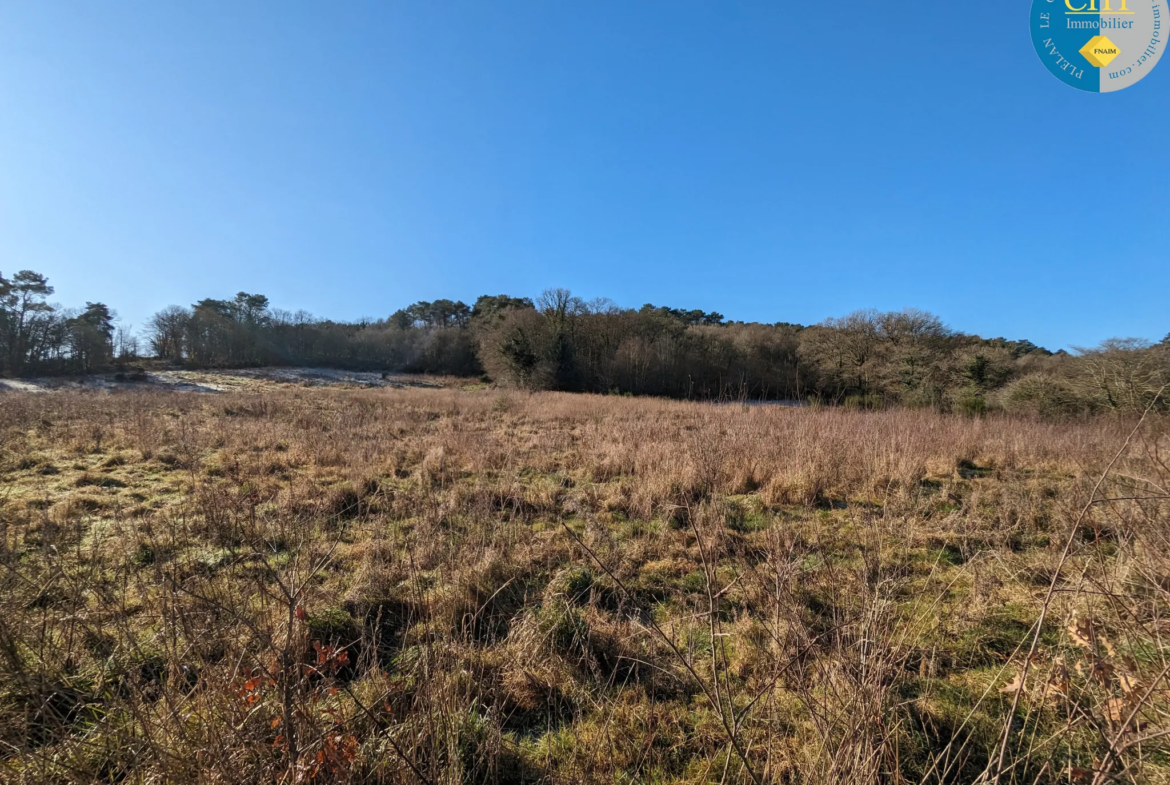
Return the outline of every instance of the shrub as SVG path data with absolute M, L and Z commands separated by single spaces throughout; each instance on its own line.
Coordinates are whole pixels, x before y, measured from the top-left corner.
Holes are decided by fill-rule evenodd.
M 1057 419 L 1083 415 L 1094 411 L 1098 408 L 1094 401 L 1080 395 L 1065 381 L 1057 377 L 1037 373 L 1025 376 L 1009 384 L 999 395 L 1000 404 L 1003 409 L 1011 413 L 1031 415 Z

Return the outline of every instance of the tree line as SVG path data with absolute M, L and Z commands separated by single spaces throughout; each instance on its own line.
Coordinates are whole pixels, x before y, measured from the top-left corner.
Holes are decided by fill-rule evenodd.
M 86 302 L 84 308 L 65 309 L 47 302 L 54 290 L 46 277 L 33 271 L 26 270 L 15 273 L 10 280 L 0 273 L 0 375 L 15 376 L 31 374 L 89 373 L 107 369 L 117 354 L 137 355 L 136 337 L 115 325 L 117 314 L 102 302 Z
M 865 408 L 904 405 L 976 414 L 996 408 L 1058 417 L 1104 410 L 1145 410 L 1170 378 L 1170 336 L 1156 344 L 1130 339 L 1108 341 L 1096 348 L 1054 353 L 1025 340 L 989 339 L 954 331 L 933 314 L 913 309 L 894 312 L 860 311 L 814 325 L 733 322 L 718 313 L 645 305 L 638 309 L 622 308 L 607 299 L 585 301 L 560 288 L 536 298 L 484 294 L 471 305 L 453 300 L 420 301 L 380 319 L 340 322 L 274 308 L 264 295 L 241 292 L 231 299 L 202 299 L 188 307 L 172 305 L 151 316 L 140 337 L 118 324 L 115 312 L 102 303 L 86 303 L 84 309 L 64 309 L 48 302 L 54 290 L 42 274 L 21 270 L 9 280 L 0 273 L 0 373 L 6 375 L 81 374 L 112 370 L 148 359 L 195 368 L 310 365 L 349 369 L 472 376 L 523 389 L 666 396 L 693 399 L 806 401 Z

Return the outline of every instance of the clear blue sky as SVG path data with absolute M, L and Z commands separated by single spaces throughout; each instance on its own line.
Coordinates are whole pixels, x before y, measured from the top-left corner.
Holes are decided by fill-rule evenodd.
M 0 272 L 32 267 L 49 275 L 63 305 L 104 300 L 135 326 L 160 307 L 245 291 L 266 293 L 276 305 L 340 319 L 385 315 L 414 300 L 502 293 L 533 296 L 553 285 L 635 307 L 645 302 L 719 311 L 733 319 L 811 323 L 861 307 L 928 309 L 959 330 L 1033 340 L 1055 349 L 1123 335 L 1159 339 L 1170 330 L 1167 135 L 1170 126 L 1170 63 L 1134 87 L 1113 95 L 1080 94 L 1046 73 L 1029 41 L 1027 0 L 898 4 L 604 0 L 432 2 L 107 2 L 8 0 L 0 14 Z

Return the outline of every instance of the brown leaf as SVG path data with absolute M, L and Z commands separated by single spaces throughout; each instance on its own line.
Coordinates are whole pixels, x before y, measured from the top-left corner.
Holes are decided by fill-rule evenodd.
M 1092 648 L 1093 630 L 1091 623 L 1087 620 L 1080 620 L 1075 613 L 1066 626 L 1070 638 L 1074 644 L 1082 648 L 1087 649 Z
M 1092 665 L 1090 672 L 1091 677 L 1098 681 L 1103 686 L 1109 686 L 1111 682 L 1114 669 L 1111 663 L 1105 660 L 1095 658 Z
M 1127 695 L 1131 695 L 1141 687 L 1138 678 L 1138 665 L 1132 657 L 1127 656 L 1121 659 L 1121 666 L 1117 673 L 1120 686 Z
M 1044 697 L 1049 700 L 1056 701 L 1067 695 L 1070 689 L 1070 678 L 1064 657 L 1057 657 L 1054 661 L 1049 680 L 1044 689 Z
M 1022 673 L 1017 673 L 1013 679 L 1006 685 L 999 690 L 1000 693 L 1012 694 L 1021 691 L 1023 688 L 1023 682 Z

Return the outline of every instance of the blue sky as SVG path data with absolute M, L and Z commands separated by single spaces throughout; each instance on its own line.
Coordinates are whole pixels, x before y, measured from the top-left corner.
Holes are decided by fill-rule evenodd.
M 473 2 L 9 2 L 0 13 L 0 271 L 34 268 L 49 275 L 63 304 L 104 300 L 136 326 L 160 306 L 244 291 L 265 293 L 278 306 L 336 318 L 381 317 L 414 300 L 502 293 L 533 296 L 551 285 L 635 307 L 645 302 L 719 311 L 733 319 L 811 323 L 858 308 L 924 307 L 961 331 L 1034 340 L 1053 349 L 1122 335 L 1159 339 L 1170 331 L 1166 143 L 1170 64 L 1117 95 L 1083 94 L 1046 73 L 1029 40 L 1027 2 L 905 4 L 564 0 Z

